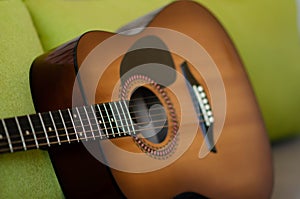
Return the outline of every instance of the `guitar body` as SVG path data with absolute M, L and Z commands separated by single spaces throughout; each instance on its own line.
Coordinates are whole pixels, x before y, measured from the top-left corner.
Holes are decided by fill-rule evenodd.
M 65 147 L 50 148 L 49 152 L 56 172 L 66 197 L 73 198 L 104 198 L 108 197 L 121 198 L 171 198 L 187 192 L 199 193 L 199 198 L 269 198 L 272 190 L 272 165 L 269 145 L 261 115 L 245 70 L 236 50 L 229 37 L 216 19 L 204 8 L 194 2 L 180 1 L 169 5 L 160 11 L 149 23 L 150 30 L 145 30 L 133 35 L 119 35 L 100 31 L 88 32 L 79 38 L 36 59 L 31 68 L 31 87 L 36 110 L 40 112 L 62 109 L 79 106 L 117 101 L 121 98 L 132 102 L 134 93 L 155 96 L 166 110 L 167 130 L 164 139 L 158 142 L 154 142 L 148 139 L 142 139 L 145 145 L 149 146 L 149 150 L 162 149 L 169 146 L 165 154 L 158 156 L 144 155 L 145 151 L 131 136 L 111 140 L 111 144 L 127 152 L 145 156 L 146 163 L 137 158 L 127 162 L 122 153 L 111 149 L 105 144 L 99 144 L 99 155 L 108 162 L 123 166 L 121 162 L 126 162 L 125 168 L 119 170 L 117 166 L 107 167 L 90 154 L 90 150 L 83 142 Z M 182 67 L 184 61 L 195 80 L 202 85 L 210 102 L 215 118 L 215 130 L 221 129 L 220 133 L 214 132 L 215 151 L 211 148 L 205 152 L 201 147 L 206 145 L 203 130 L 191 121 L 197 121 L 192 98 L 187 88 Z M 165 34 L 166 29 L 182 33 L 201 46 L 203 51 L 207 52 L 207 58 L 204 53 L 191 50 L 198 61 L 194 62 L 181 56 Z M 168 66 L 165 68 L 153 67 L 154 73 L 149 75 L 135 72 L 140 64 L 159 63 Z M 143 41 L 146 45 L 158 42 L 157 46 L 164 49 L 147 54 L 148 51 L 134 52 Z M 209 74 L 211 63 L 218 67 L 219 74 Z M 224 87 L 210 86 L 210 82 L 216 82 L 220 76 Z M 214 93 L 221 93 L 225 90 L 226 95 L 223 99 Z M 226 104 L 226 115 L 222 114 L 224 109 L 217 104 Z M 151 167 L 151 159 L 154 165 L 161 161 L 163 166 Z M 159 85 L 165 84 L 159 88 L 151 84 L 151 80 Z M 158 75 L 171 70 L 168 76 Z M 186 43 L 176 40 L 183 48 Z M 150 28 L 164 28 L 162 32 Z M 201 150 L 205 156 L 198 157 Z M 127 83 L 132 87 L 124 89 Z M 120 52 L 119 56 L 115 56 L 116 51 Z M 171 115 L 175 110 L 176 116 Z M 175 136 L 174 129 L 178 128 Z M 177 147 L 172 146 L 173 141 Z M 115 58 L 110 61 L 110 56 Z M 111 45 L 109 49 L 105 45 Z M 171 103 L 171 109 L 167 108 Z

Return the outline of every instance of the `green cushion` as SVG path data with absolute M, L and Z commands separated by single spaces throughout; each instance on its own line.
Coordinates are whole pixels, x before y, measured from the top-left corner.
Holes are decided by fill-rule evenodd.
M 205 5 L 212 10 L 224 25 L 232 38 L 238 50 L 243 61 L 255 91 L 265 121 L 270 140 L 275 141 L 292 136 L 300 133 L 300 123 L 297 115 L 300 111 L 300 95 L 298 87 L 300 84 L 299 74 L 300 74 L 300 38 L 297 29 L 297 21 L 296 0 L 267 0 L 219 1 L 213 1 L 205 0 Z
M 82 1 L 72 0 L 67 1 L 63 0 L 53 0 L 49 1 L 45 0 L 25 0 L 26 4 L 27 5 L 40 36 L 44 49 L 50 49 L 58 45 L 76 37 L 89 30 L 97 30 L 114 31 L 122 25 L 136 18 L 163 6 L 167 4 L 171 0 L 153 0 L 149 1 L 133 0 L 125 1 L 103 0 L 99 1 L 91 0 L 86 0 Z
M 298 103 L 300 100 L 300 95 L 297 91 L 297 86 L 299 85 L 298 74 L 300 74 L 300 47 L 296 24 L 296 9 L 295 0 L 267 0 L 263 1 L 257 0 L 248 0 L 238 1 L 226 0 L 222 1 L 198 0 L 210 9 L 224 25 L 232 38 L 238 50 L 247 70 L 252 83 L 261 108 L 268 132 L 271 140 L 275 140 L 293 135 L 300 132 L 300 124 L 296 115 L 300 110 Z M 41 41 L 45 49 L 50 49 L 89 30 L 95 29 L 111 31 L 114 31 L 122 25 L 157 8 L 171 1 L 166 0 L 144 1 L 136 0 L 132 0 L 124 2 L 105 0 L 99 1 L 90 0 L 82 1 L 71 1 L 57 0 L 53 1 L 41 0 L 25 0 L 28 6 L 38 31 L 41 37 Z
M 29 71 L 31 63 L 35 57 L 43 52 L 36 32 L 28 12 L 22 1 L 15 0 L 13 1 L 0 1 L 0 79 L 0 88 L 1 92 L 0 99 L 1 104 L 0 109 L 0 118 L 26 114 L 35 112 L 31 98 L 29 83 Z M 0 156 L 0 198 L 39 198 L 44 198 L 48 197 L 53 198 L 57 198 L 62 196 L 59 185 L 49 159 L 48 153 L 44 151 L 32 151 L 28 152 L 20 152 L 12 154 L 5 154 Z

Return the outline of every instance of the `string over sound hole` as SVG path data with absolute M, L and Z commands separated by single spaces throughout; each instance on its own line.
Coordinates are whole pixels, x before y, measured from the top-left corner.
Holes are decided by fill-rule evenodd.
M 151 142 L 156 143 L 160 143 L 164 141 L 166 137 L 168 130 L 168 124 L 167 117 L 166 113 L 162 104 L 155 94 L 148 89 L 144 87 L 140 87 L 134 91 L 131 97 L 130 102 L 129 109 L 133 120 L 135 124 L 135 128 L 137 132 L 142 134 L 142 136 Z

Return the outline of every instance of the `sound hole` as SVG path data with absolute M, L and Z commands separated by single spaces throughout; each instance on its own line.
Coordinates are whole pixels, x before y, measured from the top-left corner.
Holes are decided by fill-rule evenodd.
M 147 88 L 143 87 L 139 87 L 139 88 L 135 90 L 131 96 L 129 106 L 130 113 L 134 123 L 135 123 L 135 129 L 137 129 L 137 132 L 141 133 L 143 137 L 152 142 L 157 144 L 163 142 L 165 139 L 167 134 L 168 128 L 167 129 L 168 123 L 166 113 L 162 104 L 155 94 Z

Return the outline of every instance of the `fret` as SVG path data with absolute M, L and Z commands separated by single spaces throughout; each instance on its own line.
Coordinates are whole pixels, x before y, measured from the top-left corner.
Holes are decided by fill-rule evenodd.
M 135 134 L 134 125 L 129 112 L 124 100 L 123 101 L 115 102 L 87 106 L 77 107 L 73 109 L 68 109 L 22 116 L 2 119 L 0 123 L 0 153 L 9 152 L 13 152 L 23 150 L 36 149 L 49 147 L 56 144 L 61 145 L 64 143 L 71 143 L 75 141 L 79 142 L 81 138 L 87 141 L 91 138 L 94 140 L 99 139 L 112 138 L 124 136 L 127 134 Z
M 63 126 L 67 137 L 68 143 L 70 143 L 70 139 L 69 136 L 65 123 L 65 121 L 62 114 L 61 110 L 57 111 L 59 112 L 60 117 L 62 121 Z
M 76 140 L 79 142 L 80 142 L 77 131 L 75 126 L 74 121 L 72 117 L 72 115 L 70 110 L 68 107 L 67 111 L 70 118 L 71 122 L 72 125 L 76 136 Z
M 55 125 L 57 130 L 57 134 L 59 138 L 61 143 L 70 143 L 69 140 L 68 132 L 66 130 L 64 122 L 61 118 L 60 113 L 60 111 L 53 111 L 51 112 L 54 124 Z
M 81 119 L 79 119 L 78 115 L 79 113 L 76 108 L 73 108 L 71 111 L 73 120 L 72 121 L 74 122 L 74 126 L 75 130 L 77 133 L 78 138 L 81 142 L 83 138 L 83 130 L 84 132 L 83 126 L 83 122 L 82 124 Z
M 129 112 L 129 110 L 127 106 L 125 101 L 123 101 L 123 105 L 124 104 L 126 108 L 126 112 L 128 117 L 129 122 L 130 121 L 133 134 L 136 135 L 136 133 L 134 127 L 133 122 L 131 118 L 131 116 Z
M 95 112 L 93 108 L 93 105 L 89 106 L 87 106 L 85 107 L 87 115 L 88 115 L 90 126 L 95 138 L 94 141 L 96 138 L 100 138 L 98 140 L 103 138 L 103 134 L 102 136 L 101 131 L 102 131 L 100 126 Z
M 102 138 L 102 136 L 101 131 L 102 131 L 99 126 L 97 117 L 93 107 L 93 105 L 90 106 L 90 107 L 92 111 L 93 115 L 95 119 L 95 123 L 97 126 L 100 138 L 101 140 Z
M 85 106 L 83 108 L 85 113 L 87 117 L 88 124 L 89 124 L 93 139 L 95 140 L 95 136 L 93 130 L 90 120 L 91 117 L 89 117 L 88 113 Z
M 120 132 L 119 136 L 121 136 L 121 133 L 120 128 L 124 128 L 123 118 L 122 120 L 121 115 L 119 109 L 116 104 L 116 102 L 113 103 L 114 107 L 113 109 L 112 107 L 113 112 L 115 108 L 117 112 L 117 116 L 115 117 L 118 117 L 117 121 L 116 121 L 118 132 Z M 126 135 L 126 131 L 124 129 L 123 131 L 124 135 Z M 123 114 L 124 116 L 124 113 Z
M 101 117 L 101 124 L 103 124 L 106 135 L 107 138 L 109 138 L 108 129 L 107 131 L 106 123 L 103 116 L 101 109 L 99 104 L 97 105 L 99 112 L 99 113 Z
M 32 125 L 33 131 L 36 136 L 37 142 L 38 140 L 39 148 L 46 149 L 49 147 L 48 144 L 45 131 L 44 131 L 39 114 L 33 114 L 28 116 Z
M 23 151 L 24 149 L 24 144 L 21 137 L 16 121 L 14 117 L 12 118 L 8 118 L 4 119 L 5 127 L 6 129 L 11 142 L 12 147 L 14 152 L 17 151 Z
M 115 122 L 117 131 L 118 131 L 118 135 L 121 136 L 121 133 L 118 126 L 118 122 L 117 124 L 118 120 L 116 118 L 116 114 L 115 116 L 114 111 L 112 107 L 111 103 L 108 103 L 112 114 Z
M 83 121 L 82 121 L 80 113 L 78 108 L 76 106 L 75 110 L 76 109 L 78 116 L 82 127 L 82 131 L 84 131 L 79 133 L 80 137 L 82 137 L 82 133 L 84 133 L 85 139 L 87 142 L 88 140 L 87 136 L 84 126 Z
M 40 148 L 39 143 L 37 139 L 37 137 L 34 129 L 29 115 L 27 115 L 27 120 L 29 124 L 33 137 L 35 144 L 35 145 L 37 149 Z
M 49 110 L 49 114 L 52 124 L 53 124 L 53 128 L 54 128 L 57 139 L 59 145 L 61 145 L 61 143 L 57 129 L 57 127 L 56 127 L 54 119 L 52 114 Z
M 19 133 L 23 133 L 19 135 L 24 137 L 24 143 L 26 146 L 26 150 L 32 149 L 36 149 L 36 143 L 34 139 L 33 133 L 30 132 L 32 131 L 28 120 L 27 114 L 26 116 L 21 116 L 17 117 L 16 123 L 17 121 L 19 128 Z M 24 149 L 24 146 L 23 147 Z
M 12 144 L 8 131 L 4 120 L 2 118 L 2 122 L 3 126 L 6 136 L 6 137 L 8 141 L 10 152 L 13 152 L 14 151 L 12 145 Z
M 106 107 L 105 102 L 103 105 L 107 118 L 107 119 L 109 123 L 111 128 L 111 132 L 113 136 L 114 137 L 115 137 L 115 133 L 114 132 L 113 127 L 110 116 Z
M 16 116 L 15 118 L 15 122 L 16 120 L 17 127 L 19 131 L 20 136 L 22 141 L 24 150 L 26 151 L 27 149 L 26 145 L 22 131 L 22 129 L 21 128 L 18 120 Z
M 0 122 L 0 153 L 6 153 L 10 152 L 9 144 L 7 139 L 5 133 L 4 127 L 2 122 Z
M 68 140 L 66 142 L 70 143 L 69 144 L 76 141 L 79 142 L 79 139 L 76 132 L 75 126 L 73 125 L 73 121 L 70 117 L 69 109 L 64 109 L 66 110 L 59 110 L 58 113 L 60 118 L 56 118 L 60 120 L 62 124 L 60 124 L 61 128 L 63 129 L 61 133 L 65 135 L 64 138 Z
M 42 118 L 41 113 L 38 113 L 38 115 L 40 119 L 40 121 L 42 125 L 43 131 L 44 131 L 46 140 L 49 147 L 50 147 L 50 144 L 47 132 L 46 133 L 46 129 Z
M 129 130 L 129 125 L 127 120 L 125 116 L 125 112 L 122 106 L 121 101 L 118 101 L 118 105 L 119 105 L 121 109 L 123 114 L 121 115 L 123 116 L 126 123 L 126 125 L 122 126 L 127 128 L 127 130 L 124 129 L 124 133 L 126 134 L 127 132 L 130 136 L 131 134 Z M 121 122 L 123 119 L 122 117 Z
M 57 145 L 55 144 L 61 145 L 61 143 L 65 141 L 63 135 L 61 137 L 61 129 L 60 131 L 61 126 L 60 125 L 61 121 L 56 121 L 56 117 L 58 117 L 54 114 L 58 113 L 54 111 L 52 112 L 47 112 L 41 113 L 41 117 L 43 121 L 44 126 L 46 130 L 46 134 L 48 135 L 48 138 L 51 146 L 52 144 Z
M 34 138 L 35 144 L 37 149 L 39 149 L 39 145 L 35 131 L 33 127 L 33 124 L 32 123 L 29 115 L 27 115 L 27 119 L 29 123 L 31 130 L 32 133 Z

